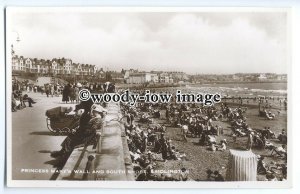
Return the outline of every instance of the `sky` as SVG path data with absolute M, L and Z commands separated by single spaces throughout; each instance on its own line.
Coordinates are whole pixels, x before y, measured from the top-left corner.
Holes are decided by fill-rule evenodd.
M 166 71 L 182 71 L 193 74 L 267 73 L 287 73 L 288 49 L 287 16 L 286 12 L 170 12 L 106 12 L 94 11 L 90 12 L 78 11 L 45 11 L 18 11 L 7 15 L 8 26 L 7 31 L 11 38 L 8 43 L 13 44 L 16 54 L 26 57 L 50 59 L 55 58 L 70 58 L 76 63 L 93 64 L 106 70 L 137 69 L 143 71 L 159 70 Z M 15 42 L 17 35 L 21 41 Z

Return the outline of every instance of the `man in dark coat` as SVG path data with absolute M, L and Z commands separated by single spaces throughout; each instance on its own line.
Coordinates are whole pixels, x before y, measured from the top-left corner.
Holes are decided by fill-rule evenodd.
M 167 160 L 168 152 L 168 148 L 166 140 L 164 136 L 164 132 L 163 134 L 162 132 L 161 137 L 159 141 L 161 146 L 162 159 L 165 161 Z
M 65 85 L 63 90 L 62 93 L 62 101 L 66 103 L 70 100 L 70 90 L 71 88 L 69 84 L 67 85 Z
M 45 92 L 47 96 L 48 98 L 50 93 L 50 88 L 49 84 L 46 84 L 45 87 Z
M 88 122 L 90 121 L 91 117 L 90 113 L 91 109 L 91 107 L 93 104 L 92 100 L 91 99 L 87 101 L 82 101 L 80 104 L 76 105 L 75 111 L 79 110 L 80 109 L 84 109 L 84 113 L 81 115 L 79 123 L 79 126 L 75 133 L 68 136 L 66 138 L 61 145 L 62 147 L 63 148 L 59 151 L 56 151 L 51 153 L 51 157 L 57 157 L 66 155 L 70 154 L 73 150 L 75 146 L 79 145 L 85 142 L 85 139 L 87 136 L 86 132 L 88 127 Z

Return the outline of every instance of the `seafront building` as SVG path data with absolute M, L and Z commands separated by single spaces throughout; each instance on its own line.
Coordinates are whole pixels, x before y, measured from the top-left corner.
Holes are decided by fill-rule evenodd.
M 89 81 L 93 82 L 102 81 L 112 81 L 117 83 L 138 84 L 145 84 L 149 83 L 154 84 L 158 83 L 167 84 L 191 82 L 192 83 L 221 82 L 264 82 L 275 81 L 282 82 L 287 81 L 287 74 L 262 73 L 254 73 L 242 74 L 240 73 L 223 75 L 215 74 L 205 74 L 187 75 L 186 73 L 178 71 L 149 71 L 151 72 L 140 71 L 136 69 L 132 69 L 119 71 L 110 71 L 108 70 L 104 71 L 103 68 L 99 68 L 95 65 L 90 64 L 74 63 L 71 59 L 63 58 L 44 59 L 28 58 L 16 55 L 12 51 L 12 70 L 13 76 L 17 76 L 21 75 L 22 78 L 28 79 L 36 79 L 40 77 L 53 77 L 62 79 L 70 82 L 83 81 Z
M 168 84 L 177 83 L 180 81 L 186 81 L 189 79 L 187 74 L 183 73 L 185 72 L 167 71 L 161 71 L 141 72 L 137 71 L 139 70 L 129 69 L 131 70 L 126 70 L 124 73 L 124 78 L 125 82 L 129 84 L 133 84 L 156 83 L 164 83 Z
M 12 58 L 12 69 L 13 73 L 31 73 L 39 75 L 39 76 L 48 75 L 54 76 L 59 75 L 73 76 L 76 75 L 88 76 L 95 75 L 97 72 L 97 67 L 94 65 L 88 64 L 72 63 L 74 62 L 70 59 L 61 58 L 57 59 L 55 58 L 51 60 L 40 59 L 34 58 L 26 58 L 22 56 L 14 55 Z
M 96 65 L 76 63 L 70 59 L 64 58 L 43 59 L 33 58 L 28 58 L 20 56 L 13 54 L 12 61 L 12 72 L 14 76 L 24 75 L 28 75 L 27 78 L 30 77 L 37 80 L 40 77 L 49 79 L 54 77 L 74 82 L 77 81 L 87 80 L 92 81 L 108 80 L 113 81 L 119 83 L 138 84 L 151 83 L 164 83 L 169 84 L 176 83 L 180 81 L 184 81 L 188 79 L 188 77 L 185 73 L 181 72 L 169 71 L 157 71 L 145 72 L 132 69 L 126 70 L 122 70 L 121 72 L 115 71 L 104 71 L 103 68 L 97 68 Z

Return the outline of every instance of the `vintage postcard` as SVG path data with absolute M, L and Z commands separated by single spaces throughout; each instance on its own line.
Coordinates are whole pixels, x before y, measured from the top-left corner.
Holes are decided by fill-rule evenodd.
M 231 8 L 163 7 L 7 7 L 6 12 L 6 46 L 7 150 L 7 186 L 12 187 L 91 187 L 116 188 L 290 188 L 292 183 L 291 142 L 290 114 L 289 77 L 291 63 L 290 48 L 290 8 Z

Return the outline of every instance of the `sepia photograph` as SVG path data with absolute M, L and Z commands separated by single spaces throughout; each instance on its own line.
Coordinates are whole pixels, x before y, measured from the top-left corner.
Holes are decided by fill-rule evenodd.
M 291 184 L 291 143 L 288 113 L 290 109 L 288 81 L 291 63 L 290 44 L 290 8 L 239 8 L 149 7 L 7 7 L 6 12 L 6 62 L 7 168 L 7 183 L 9 187 L 62 187 L 153 188 L 169 187 L 176 188 L 289 188 Z

